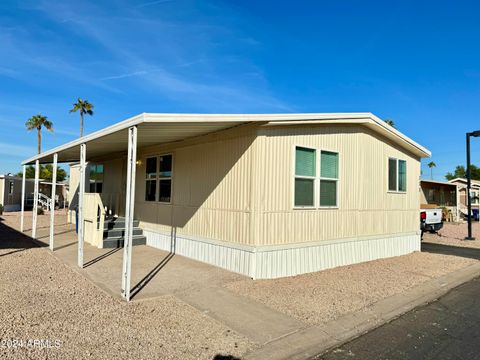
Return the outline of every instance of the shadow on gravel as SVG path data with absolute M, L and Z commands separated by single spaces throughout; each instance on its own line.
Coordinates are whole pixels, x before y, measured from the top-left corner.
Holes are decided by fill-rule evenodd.
M 214 356 L 213 360 L 241 360 L 240 358 L 230 355 L 226 355 L 218 354 Z
M 442 244 L 422 243 L 421 248 L 422 252 L 426 252 L 438 254 L 458 256 L 461 257 L 473 259 L 480 260 L 480 249 L 474 248 L 461 247 L 449 245 Z
M 5 249 L 9 249 L 14 250 L 6 253 L 1 253 L 0 256 L 1 257 L 5 256 L 28 249 L 38 247 L 43 247 L 47 246 L 47 245 L 34 242 L 32 238 L 29 236 L 20 232 L 17 230 L 6 225 L 0 217 L 0 250 Z

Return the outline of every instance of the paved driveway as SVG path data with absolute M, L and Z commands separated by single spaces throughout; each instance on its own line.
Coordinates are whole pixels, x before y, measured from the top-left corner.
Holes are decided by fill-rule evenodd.
M 341 347 L 336 349 L 325 355 L 315 358 L 325 360 L 360 359 L 430 359 L 434 360 L 449 359 L 480 359 L 480 297 L 480 279 L 478 278 L 455 289 L 437 301 L 426 306 L 417 309 Z

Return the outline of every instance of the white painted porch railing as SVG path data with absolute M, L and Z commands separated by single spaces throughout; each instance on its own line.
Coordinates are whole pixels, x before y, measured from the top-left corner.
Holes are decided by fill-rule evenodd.
M 42 193 L 39 193 L 38 196 L 38 202 L 41 206 L 50 210 L 52 210 L 52 201 L 49 197 Z
M 84 202 L 83 206 L 84 216 L 84 238 L 86 242 L 90 244 L 99 248 L 103 248 L 103 232 L 104 228 L 105 212 L 102 200 L 98 193 L 84 193 Z

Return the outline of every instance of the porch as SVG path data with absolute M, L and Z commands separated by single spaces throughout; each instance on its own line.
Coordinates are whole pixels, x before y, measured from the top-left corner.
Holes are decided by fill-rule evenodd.
M 76 249 L 77 266 L 81 269 L 88 268 L 96 258 L 108 258 L 107 254 L 112 255 L 110 260 L 114 262 L 121 257 L 122 267 L 118 274 L 122 287 L 116 287 L 116 282 L 107 281 L 116 289 L 120 288 L 122 296 L 128 301 L 134 295 L 137 286 L 131 276 L 133 246 L 135 242 L 135 206 L 136 168 L 140 164 L 137 159 L 137 150 L 152 146 L 180 141 L 213 133 L 251 122 L 242 116 L 226 119 L 221 117 L 208 119 L 201 115 L 155 114 L 142 114 L 26 160 L 23 163 L 24 169 L 22 197 L 22 218 L 20 226 L 22 232 L 25 228 L 24 212 L 25 196 L 25 165 L 36 164 L 32 227 L 32 238 L 38 239 L 40 234 L 37 229 L 38 216 L 37 209 L 39 202 L 39 164 L 51 163 L 53 168 L 52 190 L 56 189 L 56 173 L 57 163 L 78 163 L 79 169 L 78 189 L 69 189 L 75 193 L 76 199 L 70 202 L 71 209 L 75 208 L 78 215 L 78 239 Z M 114 193 L 109 185 L 102 197 L 87 187 L 87 163 L 103 158 L 111 158 L 116 157 L 123 165 L 116 169 L 123 169 L 113 179 L 116 188 Z M 103 248 L 105 223 L 111 214 L 124 216 L 124 225 L 118 245 L 123 251 L 115 250 L 90 249 L 90 245 Z M 55 212 L 51 212 L 48 239 L 50 250 L 58 249 L 55 225 Z M 161 190 L 165 180 L 161 178 L 158 182 L 159 191 L 155 192 L 157 200 L 164 200 Z M 71 254 L 66 256 L 67 261 L 73 261 L 75 250 L 70 250 Z M 86 248 L 97 253 L 86 255 Z M 63 244 L 64 248 L 73 247 L 68 244 Z M 167 252 L 164 257 L 165 261 L 169 260 Z M 114 194 L 108 199 L 107 193 Z M 171 177 L 169 187 L 171 193 Z M 51 197 L 56 197 L 54 191 Z M 103 183 L 102 187 L 107 188 Z
M 188 290 L 194 292 L 213 287 L 222 287 L 231 281 L 246 279 L 246 277 L 200 262 L 180 256 L 145 245 L 133 246 L 131 278 L 132 286 L 130 299 L 146 299 L 168 294 L 180 294 Z M 84 248 L 84 265 L 82 269 L 77 268 L 77 250 L 78 242 L 75 225 L 67 222 L 67 213 L 63 210 L 57 210 L 55 214 L 55 241 L 54 248 L 51 254 L 61 262 L 80 273 L 103 290 L 115 297 L 120 297 L 120 293 L 122 282 L 119 274 L 122 270 L 123 254 L 123 248 L 101 248 L 85 243 Z M 48 248 L 50 235 L 49 222 L 49 213 L 38 217 L 36 241 Z M 30 212 L 26 212 L 24 220 L 26 225 L 25 234 L 30 234 L 32 217 Z M 14 212 L 10 216 L 15 216 Z M 19 227 L 19 224 L 13 225 Z

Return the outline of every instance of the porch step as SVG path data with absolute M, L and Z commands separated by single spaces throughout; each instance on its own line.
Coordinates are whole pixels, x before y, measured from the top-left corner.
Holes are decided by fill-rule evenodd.
M 103 241 L 103 248 L 116 248 L 124 246 L 125 226 L 125 218 L 119 216 L 118 218 L 106 220 L 104 224 Z M 139 226 L 139 221 L 134 219 L 133 224 L 133 230 L 132 245 L 142 245 L 146 244 L 146 238 L 143 234 L 143 230 Z
M 124 245 L 124 237 L 122 236 L 120 237 L 113 237 L 105 238 L 103 241 L 103 248 L 116 248 L 123 247 Z M 132 244 L 133 246 L 138 245 L 145 245 L 146 243 L 146 237 L 143 235 L 134 235 L 132 239 Z
M 104 232 L 104 239 L 110 238 L 123 237 L 125 234 L 125 228 L 116 228 L 112 229 L 105 229 Z M 133 235 L 142 235 L 143 233 L 142 229 L 137 227 L 136 228 L 134 227 L 133 231 Z
M 104 228 L 107 229 L 124 229 L 125 227 L 125 218 L 121 217 L 123 218 L 118 218 L 104 221 Z M 138 220 L 134 220 L 133 223 L 134 228 L 135 228 L 139 226 L 139 222 Z

